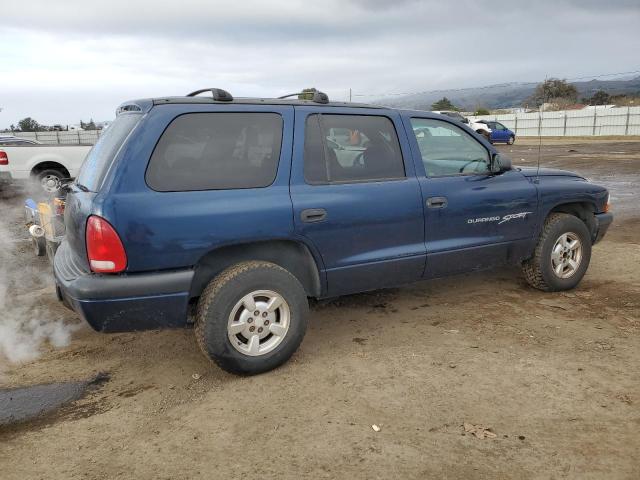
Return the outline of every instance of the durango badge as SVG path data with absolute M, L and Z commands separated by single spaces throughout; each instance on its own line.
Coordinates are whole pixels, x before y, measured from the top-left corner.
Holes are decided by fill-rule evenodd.
M 490 222 L 498 222 L 498 225 L 509 221 L 513 219 L 524 218 L 533 212 L 518 212 L 520 213 L 508 214 L 502 217 L 499 216 L 483 217 L 472 219 L 468 219 L 467 222 L 469 224 L 483 223 Z

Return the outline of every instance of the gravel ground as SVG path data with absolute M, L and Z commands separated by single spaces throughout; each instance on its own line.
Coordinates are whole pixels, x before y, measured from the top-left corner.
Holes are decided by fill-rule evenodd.
M 2 191 L 0 209 L 11 257 L 2 259 L 7 291 L 4 308 L 9 317 L 40 319 L 42 325 L 58 324 L 58 330 L 44 332 L 40 357 L 22 364 L 0 363 L 0 383 L 6 387 L 86 379 L 106 371 L 111 379 L 75 402 L 46 417 L 0 429 L 0 462 L 3 479 L 70 478 L 397 478 L 640 479 L 640 227 L 640 142 L 553 141 L 542 147 L 541 165 L 577 171 L 611 188 L 616 218 L 605 240 L 594 247 L 591 266 L 581 285 L 572 292 L 547 294 L 528 288 L 517 268 L 418 283 L 408 287 L 352 296 L 313 306 L 310 329 L 299 351 L 288 364 L 268 374 L 247 378 L 228 375 L 202 357 L 189 330 L 103 335 L 92 331 L 56 302 L 46 260 L 33 257 L 21 221 L 21 191 Z M 519 165 L 535 165 L 538 152 L 537 143 L 528 140 L 499 148 Z

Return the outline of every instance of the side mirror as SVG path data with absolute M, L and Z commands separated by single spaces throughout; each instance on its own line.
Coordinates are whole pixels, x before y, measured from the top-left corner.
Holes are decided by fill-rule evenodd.
M 503 156 L 498 153 L 494 153 L 492 157 L 491 164 L 491 171 L 494 173 L 501 173 L 512 169 L 512 162 L 510 158 Z

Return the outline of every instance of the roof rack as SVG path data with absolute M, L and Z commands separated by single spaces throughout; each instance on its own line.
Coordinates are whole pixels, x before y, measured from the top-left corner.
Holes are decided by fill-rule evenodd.
M 201 89 L 190 93 L 185 96 L 189 97 L 193 97 L 205 92 L 211 92 L 214 101 L 219 101 L 228 102 L 233 101 L 233 96 L 228 92 L 222 89 L 216 88 L 204 88 L 206 89 Z
M 327 94 L 314 88 L 308 88 L 299 92 L 277 97 L 277 99 L 285 99 L 297 96 L 299 100 L 306 100 L 321 104 L 329 104 L 329 98 Z M 228 92 L 222 89 L 216 88 L 205 88 L 203 89 L 197 90 L 186 95 L 188 97 L 194 97 L 205 92 L 211 92 L 214 101 L 226 102 L 230 102 L 234 100 L 234 97 Z
M 308 89 L 304 89 L 302 92 L 294 93 L 278 97 L 278 99 L 284 99 L 296 96 L 301 100 L 309 100 L 315 103 L 325 104 L 329 103 L 329 99 L 328 95 L 314 88 L 310 88 Z

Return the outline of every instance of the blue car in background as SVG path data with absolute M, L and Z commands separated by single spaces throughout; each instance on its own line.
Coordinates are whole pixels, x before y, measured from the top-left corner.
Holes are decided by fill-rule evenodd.
M 491 143 L 502 142 L 512 145 L 515 141 L 516 135 L 513 131 L 509 129 L 502 124 L 498 122 L 494 121 L 480 121 L 477 123 L 483 123 L 487 125 L 491 131 L 490 137 L 489 139 Z

